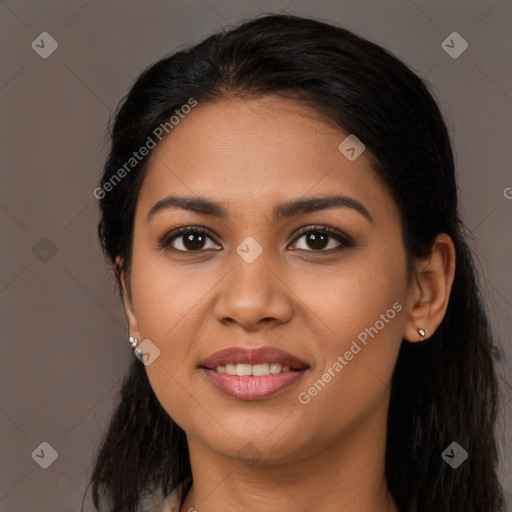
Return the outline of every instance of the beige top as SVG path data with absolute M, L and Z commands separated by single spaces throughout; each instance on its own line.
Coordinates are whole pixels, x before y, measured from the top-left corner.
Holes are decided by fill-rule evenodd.
M 188 480 L 188 479 L 179 484 L 159 505 L 151 509 L 149 512 L 179 512 L 179 509 L 181 497 L 181 492 Z

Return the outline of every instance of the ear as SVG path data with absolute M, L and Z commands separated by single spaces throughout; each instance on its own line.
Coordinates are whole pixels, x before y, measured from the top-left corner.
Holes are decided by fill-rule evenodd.
M 445 315 L 454 278 L 456 256 L 453 241 L 449 235 L 443 233 L 438 235 L 433 243 L 431 252 L 428 258 L 417 263 L 416 270 L 408 294 L 408 318 L 404 335 L 404 339 L 410 342 L 421 341 L 431 336 L 441 323 Z M 422 329 L 427 332 L 424 337 L 419 334 L 418 329 Z
M 127 283 L 126 271 L 124 266 L 124 262 L 120 256 L 117 256 L 115 260 L 115 270 L 121 281 L 122 287 L 122 297 L 125 314 L 128 324 L 128 329 L 131 336 L 140 339 L 140 335 L 131 299 L 131 293 Z

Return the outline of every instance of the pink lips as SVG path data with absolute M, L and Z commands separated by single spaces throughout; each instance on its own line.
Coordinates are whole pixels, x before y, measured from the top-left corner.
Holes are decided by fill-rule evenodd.
M 214 353 L 204 360 L 200 366 L 204 374 L 215 388 L 232 397 L 242 400 L 259 400 L 267 398 L 290 386 L 303 376 L 308 367 L 305 363 L 296 357 L 284 351 L 271 347 L 262 347 L 255 349 L 248 349 L 237 347 L 232 347 Z M 290 371 L 262 376 L 247 376 L 229 375 L 225 373 L 219 373 L 215 371 L 215 367 L 230 364 L 249 364 L 254 365 L 263 363 L 276 363 L 290 367 Z

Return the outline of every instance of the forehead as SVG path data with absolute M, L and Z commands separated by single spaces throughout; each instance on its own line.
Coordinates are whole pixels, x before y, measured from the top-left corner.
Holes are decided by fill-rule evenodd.
M 247 99 L 235 98 L 198 105 L 182 119 L 153 151 L 149 159 L 147 171 L 139 196 L 140 208 L 148 212 L 155 203 L 167 195 L 203 196 L 213 198 L 229 206 L 261 209 L 289 199 L 304 196 L 337 193 L 353 197 L 364 203 L 372 215 L 378 215 L 379 208 L 394 210 L 392 198 L 380 177 L 376 174 L 371 165 L 373 158 L 366 150 L 352 162 L 340 151 L 339 145 L 350 135 L 310 107 L 301 103 L 276 97 Z

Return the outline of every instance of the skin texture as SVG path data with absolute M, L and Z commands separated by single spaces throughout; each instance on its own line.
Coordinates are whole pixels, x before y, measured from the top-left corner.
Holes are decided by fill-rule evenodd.
M 455 255 L 452 240 L 445 234 L 438 235 L 429 259 L 420 263 L 408 282 L 399 211 L 389 191 L 371 167 L 371 156 L 367 150 L 351 162 L 337 149 L 348 134 L 328 122 L 311 108 L 293 101 L 270 96 L 263 98 L 231 98 L 208 104 L 200 104 L 154 149 L 136 207 L 131 274 L 123 274 L 124 306 L 131 334 L 141 340 L 150 339 L 162 353 L 146 370 L 152 386 L 163 407 L 187 433 L 194 482 L 181 511 L 194 507 L 198 512 L 231 511 L 321 511 L 368 512 L 397 510 L 386 484 L 384 466 L 386 424 L 391 377 L 402 339 L 419 342 L 418 327 L 426 330 L 427 339 L 439 325 L 445 313 L 453 279 Z M 286 350 L 310 366 L 298 383 L 265 400 L 241 401 L 216 391 L 197 366 L 212 353 L 234 345 L 252 348 L 268 345 Z M 372 216 L 372 222 L 353 209 L 339 207 L 303 214 L 273 224 L 272 208 L 291 199 L 335 194 L 346 195 L 362 203 Z M 299 403 L 298 394 L 308 390 L 344 354 L 360 333 L 374 324 L 397 302 L 402 308 L 351 359 L 307 404 Z M 220 202 L 229 213 L 225 220 L 176 208 L 161 211 L 147 221 L 148 213 L 156 202 L 169 195 L 200 196 Z M 163 249 L 158 241 L 176 228 L 196 225 L 213 231 L 198 250 L 186 252 L 183 235 Z M 313 245 L 306 235 L 295 236 L 299 229 L 320 224 L 340 230 L 354 241 L 350 247 L 329 236 L 323 247 Z M 238 255 L 235 249 L 250 235 L 264 250 L 251 264 Z M 254 452 L 254 464 L 245 463 L 243 456 Z

